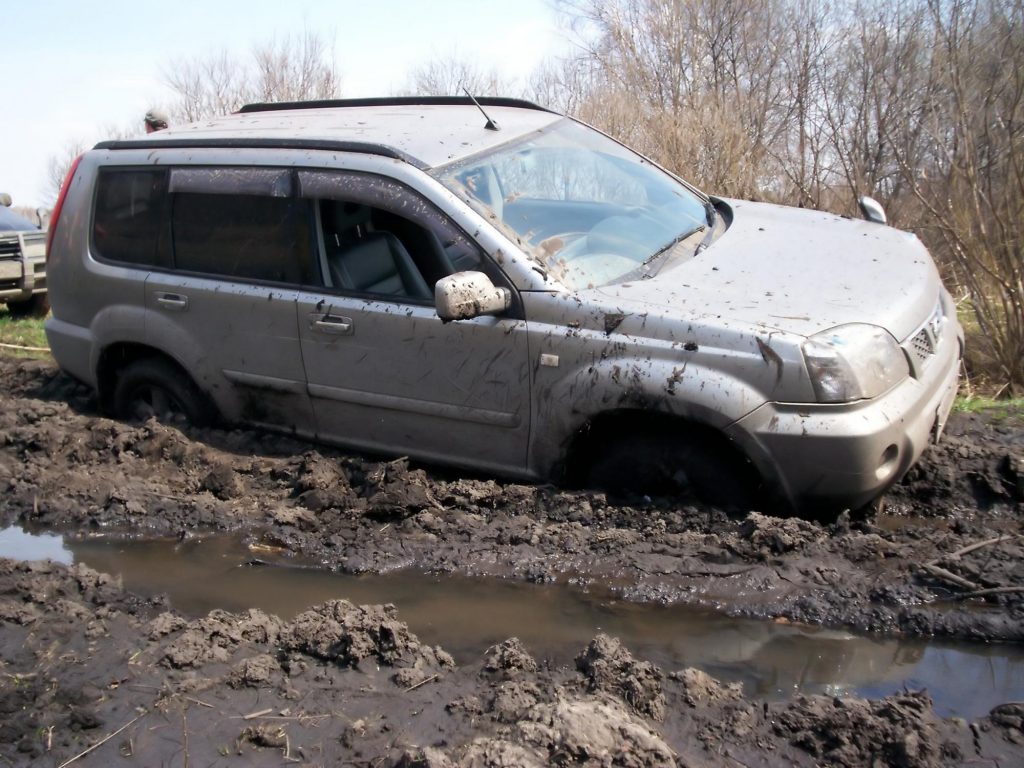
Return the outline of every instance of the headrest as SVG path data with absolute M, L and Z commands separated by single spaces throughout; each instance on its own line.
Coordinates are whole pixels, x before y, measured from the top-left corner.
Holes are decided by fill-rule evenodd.
M 369 222 L 371 217 L 371 209 L 365 205 L 349 202 L 335 201 L 333 205 L 333 209 L 330 213 L 330 219 L 335 232 L 341 234 L 353 229 L 358 226 L 363 226 Z

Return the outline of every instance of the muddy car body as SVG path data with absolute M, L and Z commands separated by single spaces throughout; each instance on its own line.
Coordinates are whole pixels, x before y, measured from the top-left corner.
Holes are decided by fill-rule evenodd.
M 598 482 L 624 467 L 635 476 L 650 470 L 693 487 L 731 485 L 715 472 L 726 463 L 750 470 L 776 497 L 792 507 L 836 509 L 866 503 L 902 475 L 940 432 L 955 393 L 963 336 L 931 257 L 915 237 L 883 225 L 816 212 L 707 197 L 599 132 L 523 101 L 485 100 L 487 119 L 465 99 L 394 99 L 248 107 L 236 115 L 159 132 L 143 140 L 103 143 L 83 156 L 68 178 L 52 229 L 49 340 L 61 368 L 98 389 L 102 403 L 126 415 L 164 409 L 199 421 L 219 415 L 333 443 L 533 479 L 566 473 Z

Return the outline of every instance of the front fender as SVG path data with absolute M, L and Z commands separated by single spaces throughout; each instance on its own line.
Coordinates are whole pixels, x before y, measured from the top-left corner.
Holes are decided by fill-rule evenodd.
M 535 431 L 531 455 L 538 472 L 549 475 L 562 461 L 573 437 L 590 421 L 603 414 L 625 411 L 646 411 L 701 424 L 723 432 L 732 424 L 764 403 L 767 399 L 757 388 L 724 370 L 709 367 L 694 359 L 683 358 L 675 361 L 626 357 L 607 357 L 586 365 L 577 366 L 559 376 L 548 374 L 543 366 L 538 367 L 535 388 L 536 394 Z M 753 366 L 762 362 L 758 359 L 750 361 Z

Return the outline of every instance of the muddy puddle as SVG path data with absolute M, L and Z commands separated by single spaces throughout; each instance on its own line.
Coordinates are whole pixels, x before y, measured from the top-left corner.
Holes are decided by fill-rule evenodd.
M 275 559 L 274 553 L 250 549 L 238 537 L 224 536 L 178 541 L 66 540 L 54 535 L 25 533 L 19 528 L 0 529 L 0 556 L 29 560 L 48 558 L 67 563 L 82 562 L 99 571 L 121 575 L 126 589 L 145 595 L 166 594 L 177 610 L 200 617 L 216 607 L 234 611 L 257 607 L 287 619 L 316 604 L 341 597 L 360 604 L 394 603 L 403 621 L 424 641 L 444 647 L 463 665 L 477 664 L 491 645 L 516 635 L 535 656 L 556 665 L 572 664 L 572 654 L 599 631 L 618 637 L 640 657 L 669 670 L 695 666 L 725 681 L 742 681 L 747 695 L 776 701 L 800 692 L 879 697 L 905 690 L 928 689 L 939 715 L 971 718 L 985 714 L 996 704 L 1024 699 L 1024 651 L 1017 646 L 943 643 L 872 638 L 834 630 L 736 618 L 689 607 L 628 603 L 605 590 L 409 572 L 362 576 L 339 575 Z

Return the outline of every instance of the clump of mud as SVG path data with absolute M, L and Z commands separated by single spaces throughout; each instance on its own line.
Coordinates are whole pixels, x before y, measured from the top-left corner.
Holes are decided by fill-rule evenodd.
M 846 700 L 821 696 L 801 697 L 779 717 L 775 725 L 776 732 L 829 765 L 858 766 L 880 761 L 884 764 L 921 768 L 942 762 L 944 758 L 963 758 L 962 749 L 955 743 L 944 744 L 938 737 L 937 719 L 926 694 L 909 694 L 887 698 L 880 701 Z
M 576 659 L 576 668 L 586 676 L 589 692 L 603 691 L 615 694 L 622 699 L 637 713 L 658 721 L 663 720 L 665 713 L 665 699 L 662 690 L 662 672 L 649 662 L 636 660 L 621 644 L 617 639 L 601 634 L 596 637 Z
M 451 656 L 439 648 L 423 645 L 397 617 L 394 605 L 376 606 L 356 606 L 346 600 L 335 600 L 300 614 L 281 630 L 278 640 L 282 651 L 296 651 L 344 666 L 358 668 L 368 661 L 390 667 L 400 667 L 394 678 L 397 683 L 407 687 L 435 679 L 445 671 L 455 666 Z
M 1024 501 L 1024 416 L 1018 415 L 993 419 L 981 414 L 953 414 L 941 441 L 930 447 L 926 455 L 888 495 L 892 505 L 910 510 L 917 514 L 955 519 L 974 510 L 987 511 L 1006 505 L 1019 507 Z

